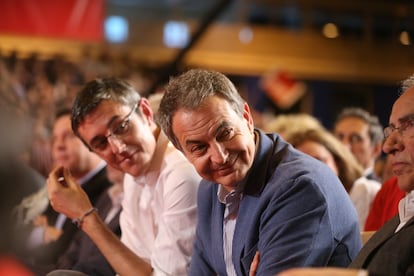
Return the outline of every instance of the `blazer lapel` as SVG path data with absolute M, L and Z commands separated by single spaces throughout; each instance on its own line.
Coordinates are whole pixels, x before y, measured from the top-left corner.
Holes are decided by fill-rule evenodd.
M 212 233 L 220 233 L 216 237 L 212 237 L 212 246 L 214 254 L 215 255 L 211 257 L 214 259 L 214 263 L 216 264 L 219 271 L 215 271 L 220 275 L 225 275 L 227 274 L 226 270 L 226 266 L 224 261 L 223 240 L 223 220 L 225 205 L 220 203 L 215 205 L 213 212 L 213 218 L 211 228 L 212 226 Z
M 391 237 L 393 236 L 396 229 L 400 221 L 398 215 L 397 215 L 382 227 L 371 237 L 363 247 L 355 259 L 349 266 L 359 268 L 363 268 L 366 261 L 375 250 Z
M 233 258 L 235 266 L 236 272 L 239 274 L 243 274 L 243 272 L 249 271 L 251 262 L 250 257 L 246 264 L 243 263 L 244 257 L 249 254 L 253 247 L 255 253 L 256 249 L 252 246 L 256 246 L 258 241 L 258 236 L 255 235 L 255 238 L 250 237 L 248 233 L 257 233 L 256 231 L 252 231 L 250 227 L 256 227 L 256 224 L 251 220 L 254 215 L 254 207 L 257 206 L 257 202 L 260 198 L 253 196 L 245 195 L 242 200 L 240 204 L 233 241 Z M 243 224 L 243 227 L 238 226 Z M 242 267 L 240 267 L 240 263 Z

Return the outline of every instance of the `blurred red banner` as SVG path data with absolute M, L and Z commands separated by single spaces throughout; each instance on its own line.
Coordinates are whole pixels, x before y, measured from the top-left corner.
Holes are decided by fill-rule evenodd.
M 104 5 L 104 0 L 0 0 L 0 33 L 4 34 L 25 35 L 82 40 L 95 41 L 100 41 L 103 37 Z

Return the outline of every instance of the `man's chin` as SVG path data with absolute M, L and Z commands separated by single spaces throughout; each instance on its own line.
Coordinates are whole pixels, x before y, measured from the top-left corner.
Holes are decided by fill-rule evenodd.
M 138 177 L 140 174 L 137 172 L 133 170 L 127 170 L 123 172 L 126 173 L 134 177 Z
M 233 173 L 223 176 L 219 176 L 215 178 L 216 180 L 215 182 L 220 184 L 226 187 L 233 187 L 233 188 L 242 180 L 238 178 L 237 178 L 235 174 Z
M 409 193 L 410 192 L 413 190 L 414 190 L 414 175 L 411 175 L 401 174 L 399 175 L 398 176 L 398 185 L 400 189 L 404 191 Z

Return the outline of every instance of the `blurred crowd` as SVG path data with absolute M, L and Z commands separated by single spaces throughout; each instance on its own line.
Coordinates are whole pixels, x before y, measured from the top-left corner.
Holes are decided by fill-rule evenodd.
M 80 62 L 75 62 L 61 55 L 56 55 L 47 59 L 41 58 L 35 53 L 25 57 L 21 57 L 18 52 L 13 52 L 7 55 L 0 55 L 0 108 L 7 110 L 10 116 L 25 117 L 22 121 L 25 125 L 29 139 L 22 153 L 21 157 L 44 176 L 48 174 L 51 168 L 50 148 L 49 141 L 54 120 L 55 111 L 62 108 L 71 106 L 74 96 L 82 85 L 87 81 L 99 76 L 116 76 L 127 80 L 139 91 L 144 91 L 152 84 L 151 69 L 134 61 L 127 57 L 112 57 L 110 54 L 103 52 L 95 58 L 86 50 Z

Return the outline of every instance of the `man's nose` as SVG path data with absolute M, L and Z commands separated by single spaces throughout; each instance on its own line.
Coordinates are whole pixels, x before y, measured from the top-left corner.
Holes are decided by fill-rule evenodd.
M 125 150 L 126 145 L 123 140 L 114 135 L 110 135 L 112 136 L 107 137 L 108 141 L 108 143 L 110 146 L 113 153 L 119 153 Z
M 212 162 L 219 165 L 223 164 L 227 161 L 228 157 L 228 153 L 224 146 L 220 144 L 213 144 L 215 145 L 211 146 L 211 157 L 210 157 Z
M 400 136 L 399 135 L 398 131 L 392 131 L 387 138 L 385 138 L 383 145 L 383 149 L 384 153 L 389 154 L 391 154 L 396 151 L 401 151 L 404 147 Z

